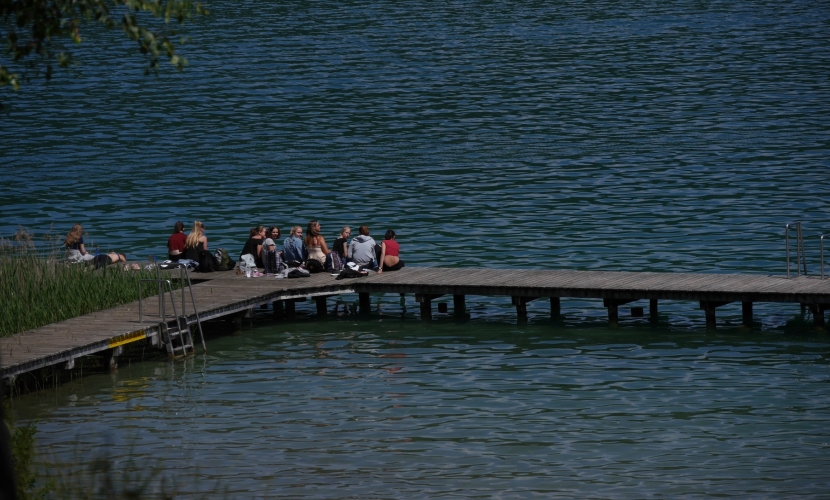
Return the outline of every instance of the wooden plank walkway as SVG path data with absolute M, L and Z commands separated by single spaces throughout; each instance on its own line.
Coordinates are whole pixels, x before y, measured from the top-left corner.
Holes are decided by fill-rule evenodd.
M 549 297 L 552 315 L 559 315 L 559 299 L 565 297 L 603 299 L 611 323 L 616 322 L 618 306 L 636 300 L 649 299 L 652 316 L 656 316 L 658 300 L 697 301 L 705 312 L 708 326 L 714 326 L 716 308 L 731 302 L 742 302 L 745 323 L 751 324 L 753 302 L 801 303 L 811 308 L 817 326 L 824 327 L 824 311 L 830 307 L 830 280 L 802 276 L 788 279 L 782 276 L 676 273 L 489 269 L 473 268 L 410 268 L 348 280 L 337 280 L 329 274 L 323 273 L 300 279 L 246 278 L 229 271 L 195 276 L 206 281 L 194 285 L 192 289 L 202 321 L 246 312 L 263 304 L 283 301 L 290 316 L 296 299 L 316 298 L 319 314 L 326 314 L 325 297 L 345 293 L 359 293 L 361 311 L 368 311 L 370 293 L 413 293 L 420 304 L 423 318 L 430 318 L 432 300 L 443 295 L 452 295 L 455 309 L 463 311 L 465 295 L 510 296 L 519 316 L 526 315 L 526 302 Z M 160 328 L 158 297 L 152 297 L 143 301 L 143 318 L 139 319 L 138 302 L 94 313 L 0 339 L 0 355 L 3 362 L 0 377 L 9 378 L 33 370 L 62 363 L 70 363 L 78 357 L 119 347 L 128 343 L 157 338 Z M 192 318 L 193 312 L 188 294 L 185 313 Z M 181 315 L 181 292 L 176 292 L 176 306 Z M 165 309 L 172 316 L 173 306 L 167 299 Z

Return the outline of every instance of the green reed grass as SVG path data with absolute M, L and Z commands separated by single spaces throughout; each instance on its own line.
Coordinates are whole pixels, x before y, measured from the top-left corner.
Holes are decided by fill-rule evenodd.
M 5 336 L 138 300 L 140 279 L 156 279 L 156 270 L 127 270 L 121 265 L 111 265 L 95 271 L 91 265 L 67 263 L 61 259 L 62 251 L 48 251 L 56 246 L 37 247 L 28 232 L 19 230 L 14 240 L 0 239 L 0 332 L 0 337 Z M 158 289 L 151 285 L 143 288 L 144 296 L 156 295 Z

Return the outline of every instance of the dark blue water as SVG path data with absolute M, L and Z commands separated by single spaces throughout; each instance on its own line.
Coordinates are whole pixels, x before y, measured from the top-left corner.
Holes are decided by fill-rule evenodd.
M 344 225 L 369 224 L 374 236 L 395 228 L 407 265 L 430 265 L 784 274 L 784 223 L 803 221 L 810 274 L 819 274 L 819 234 L 830 233 L 830 52 L 830 9 L 823 2 L 472 2 L 364 4 L 355 2 L 291 2 L 275 5 L 246 2 L 208 6 L 214 15 L 187 25 L 189 68 L 143 77 L 143 62 L 118 33 L 89 32 L 76 54 L 80 64 L 47 84 L 32 82 L 19 92 L 1 91 L 11 110 L 0 116 L 1 158 L 0 234 L 9 238 L 20 224 L 39 236 L 83 223 L 93 245 L 126 252 L 134 260 L 161 253 L 174 221 L 205 220 L 210 245 L 238 251 L 255 224 L 293 226 L 318 218 L 330 242 Z M 755 331 L 740 330 L 740 308 L 723 307 L 719 334 L 706 333 L 697 303 L 661 303 L 662 320 L 655 328 L 624 316 L 619 330 L 608 330 L 600 303 L 563 300 L 564 321 L 551 324 L 543 304 L 529 304 L 530 323 L 516 326 L 509 302 L 470 297 L 468 323 L 418 323 L 413 302 L 404 314 L 396 297 L 377 297 L 385 314 L 368 320 L 274 325 L 262 322 L 246 337 L 222 339 L 208 358 L 141 368 L 58 390 L 48 402 L 39 396 L 15 402 L 21 414 L 40 418 L 42 442 L 66 453 L 86 425 L 123 443 L 134 425 L 143 429 L 137 450 L 118 449 L 119 456 L 159 452 L 187 436 L 190 444 L 169 458 L 174 468 L 205 459 L 201 474 L 220 478 L 242 497 L 280 495 L 315 498 L 481 496 L 637 497 L 649 495 L 822 496 L 828 489 L 821 470 L 827 466 L 828 342 L 795 307 L 757 305 Z M 188 425 L 170 425 L 168 408 L 187 408 Z M 144 388 L 140 398 L 115 396 L 137 384 Z M 407 354 L 403 361 L 375 358 L 389 352 Z

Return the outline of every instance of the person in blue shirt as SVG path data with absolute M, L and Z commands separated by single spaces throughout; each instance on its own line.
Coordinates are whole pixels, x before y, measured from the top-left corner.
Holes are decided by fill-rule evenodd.
M 289 267 L 297 267 L 306 261 L 308 257 L 308 254 L 303 243 L 303 231 L 301 226 L 294 226 L 291 230 L 289 237 L 284 240 L 283 259 Z

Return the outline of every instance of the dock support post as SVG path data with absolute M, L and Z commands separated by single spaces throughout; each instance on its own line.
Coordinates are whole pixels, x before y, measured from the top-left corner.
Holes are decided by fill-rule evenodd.
M 275 301 L 272 303 L 273 313 L 274 318 L 277 319 L 283 316 L 284 312 L 284 301 L 280 300 L 281 301 Z
M 518 319 L 527 319 L 527 309 L 526 304 L 531 301 L 536 299 L 537 297 L 516 296 L 512 296 L 512 304 L 516 307 L 517 315 Z
M 285 306 L 285 315 L 286 319 L 290 320 L 294 320 L 296 315 L 296 305 L 294 300 L 284 300 Z
M 318 318 L 323 318 L 327 315 L 326 304 L 326 296 L 319 296 L 314 298 L 316 304 L 317 314 Z
M 421 318 L 424 320 L 429 320 L 432 318 L 431 309 L 431 301 L 436 298 L 440 297 L 444 294 L 415 294 L 415 300 L 420 304 L 420 308 Z
M 810 304 L 809 307 L 814 319 L 814 326 L 815 328 L 823 330 L 825 326 L 824 313 L 824 309 L 830 308 L 830 304 Z
M 637 299 L 604 299 L 603 301 L 604 307 L 608 308 L 608 314 L 609 326 L 613 328 L 618 325 L 618 310 L 619 306 L 635 301 Z
M 368 292 L 361 292 L 357 295 L 359 295 L 359 315 L 369 315 L 370 313 L 371 303 L 370 296 Z
M 700 301 L 700 309 L 704 310 L 706 318 L 706 329 L 716 329 L 716 308 L 730 303 L 732 303 L 728 301 Z
M 551 319 L 557 319 L 561 314 L 561 299 L 558 297 L 550 297 L 550 313 Z
M 748 328 L 752 326 L 753 318 L 753 303 L 745 301 L 742 304 L 742 322 L 743 326 L 748 327 Z
M 453 300 L 454 316 L 462 316 L 466 314 L 465 295 L 453 295 Z
M 118 364 L 117 359 L 123 352 L 123 346 L 119 346 L 112 349 L 111 353 L 111 357 L 109 363 L 109 368 L 111 372 L 117 371 Z
M 431 300 L 427 299 L 420 303 L 420 312 L 422 320 L 428 320 L 432 318 L 431 311 Z
M 659 321 L 658 303 L 658 299 L 650 299 L 649 304 L 650 321 L 655 322 Z

